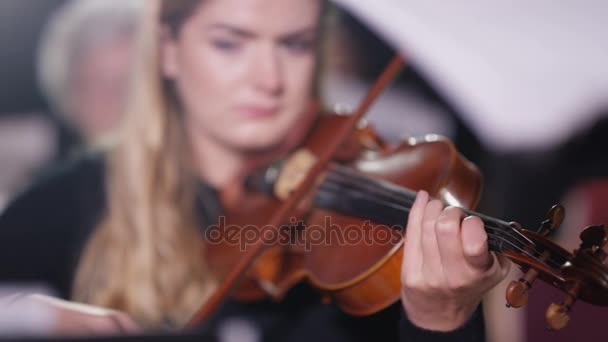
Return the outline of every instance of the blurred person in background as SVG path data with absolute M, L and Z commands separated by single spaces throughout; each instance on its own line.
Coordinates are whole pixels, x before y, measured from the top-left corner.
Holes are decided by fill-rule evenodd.
M 87 144 L 95 143 L 113 133 L 124 114 L 129 75 L 132 66 L 133 38 L 143 0 L 69 0 L 54 13 L 44 29 L 39 48 L 37 65 L 39 82 L 41 89 L 53 111 L 75 140 Z
M 134 78 L 125 121 L 116 143 L 104 151 L 79 158 L 49 174 L 17 198 L 0 218 L 0 255 L 2 280 L 39 281 L 54 287 L 63 298 L 120 311 L 128 315 L 91 310 L 79 310 L 67 302 L 45 301 L 51 311 L 61 312 L 54 333 L 117 333 L 137 330 L 137 325 L 153 329 L 183 326 L 217 286 L 217 281 L 200 256 L 205 247 L 200 231 L 216 222 L 222 211 L 218 192 L 229 187 L 252 164 L 258 164 L 294 147 L 311 127 L 318 114 L 310 110 L 318 97 L 321 43 L 327 4 L 320 0 L 150 0 L 139 38 Z M 369 340 L 380 336 L 388 340 L 427 341 L 479 341 L 484 339 L 483 318 L 478 307 L 484 293 L 504 277 L 509 264 L 489 251 L 482 221 L 474 216 L 461 221 L 461 209 L 450 208 L 420 192 L 409 216 L 402 269 L 402 301 L 373 316 L 360 318 L 344 315 L 334 304 L 323 304 L 313 290 L 304 284 L 293 289 L 282 302 L 243 303 L 228 301 L 219 314 L 220 318 L 243 317 L 255 323 L 265 336 L 289 340 Z M 26 303 L 34 299 L 28 296 L 16 298 Z
M 143 0 L 69 0 L 55 10 L 43 29 L 37 53 L 37 72 L 39 85 L 52 111 L 51 120 L 39 113 L 24 113 L 14 114 L 0 120 L 0 212 L 11 197 L 34 178 L 44 172 L 49 164 L 53 164 L 82 147 L 108 138 L 114 131 L 123 115 L 127 91 L 127 85 L 132 63 L 133 37 Z

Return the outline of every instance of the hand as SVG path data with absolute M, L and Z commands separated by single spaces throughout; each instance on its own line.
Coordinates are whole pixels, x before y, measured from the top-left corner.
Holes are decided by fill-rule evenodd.
M 510 263 L 505 257 L 495 255 L 488 250 L 487 234 L 480 218 L 471 216 L 463 219 L 463 211 L 456 207 L 445 207 L 440 200 L 429 200 L 429 195 L 422 190 L 418 194 L 409 214 L 404 248 L 401 279 L 402 289 L 402 303 L 410 321 L 421 328 L 437 331 L 449 331 L 454 330 L 466 323 L 478 306 L 485 292 L 492 288 L 506 276 Z
M 137 333 L 141 331 L 138 325 L 129 316 L 122 312 L 66 301 L 44 295 L 32 294 L 21 296 L 14 296 L 10 302 L 4 306 L 3 310 L 18 311 L 23 313 L 30 312 L 44 312 L 48 322 L 37 322 L 45 327 L 43 331 L 40 327 L 32 327 L 24 333 L 36 332 L 44 334 L 68 336 L 83 335 L 106 335 L 129 334 Z

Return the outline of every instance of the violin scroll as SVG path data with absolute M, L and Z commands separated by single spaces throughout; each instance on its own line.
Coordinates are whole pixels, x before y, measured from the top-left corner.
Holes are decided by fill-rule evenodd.
M 566 292 L 566 297 L 561 304 L 552 303 L 547 310 L 546 316 L 548 328 L 554 330 L 559 330 L 566 326 L 569 320 L 569 313 L 572 307 L 583 291 L 588 292 L 595 288 L 603 290 L 603 294 L 599 291 L 595 291 L 594 301 L 604 305 L 608 305 L 608 280 L 605 269 L 607 253 L 603 250 L 608 240 L 608 230 L 603 224 L 586 227 L 580 235 L 581 243 L 578 249 L 574 251 L 573 259 L 565 266 L 563 271 L 565 275 L 569 275 L 573 279 L 570 283 Z M 589 292 L 585 296 L 590 296 Z
M 525 306 L 528 301 L 528 292 L 537 278 L 538 278 L 539 272 L 535 269 L 530 267 L 519 280 L 510 282 L 506 294 L 507 307 L 512 307 L 517 308 Z M 544 237 L 548 237 L 554 233 L 561 225 L 565 216 L 565 208 L 560 205 L 555 205 L 550 209 L 546 215 L 546 220 L 541 223 L 538 233 L 539 234 Z M 540 262 L 546 262 L 550 255 L 548 251 L 544 251 L 538 258 Z M 524 251 L 529 254 L 533 253 L 533 249 L 531 245 L 524 247 Z M 517 223 L 511 223 L 512 226 L 517 229 L 521 229 L 521 226 Z
M 608 306 L 608 273 L 606 267 L 608 254 L 603 250 L 608 242 L 608 230 L 602 225 L 588 227 L 580 234 L 581 244 L 573 253 L 568 252 L 550 240 L 549 236 L 562 224 L 566 211 L 560 206 L 555 206 L 547 213 L 547 219 L 542 222 L 538 231 L 519 230 L 528 241 L 519 251 L 506 252 L 505 255 L 515 262 L 526 273 L 517 281 L 511 282 L 507 288 L 506 295 L 507 307 L 521 307 L 528 303 L 528 292 L 535 280 L 539 278 L 561 290 L 567 295 L 561 304 L 552 303 L 546 313 L 546 319 L 548 330 L 559 330 L 565 327 L 570 319 L 569 314 L 575 302 L 579 299 L 597 305 Z M 515 225 L 513 229 L 521 229 Z

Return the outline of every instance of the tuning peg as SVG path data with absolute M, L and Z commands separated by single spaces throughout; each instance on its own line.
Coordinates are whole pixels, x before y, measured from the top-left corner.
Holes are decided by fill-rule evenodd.
M 506 306 L 509 307 L 519 308 L 525 306 L 528 301 L 528 293 L 533 284 L 537 278 L 539 273 L 534 269 L 530 269 L 517 281 L 513 281 L 508 285 L 506 293 Z M 544 251 L 539 258 L 542 262 L 548 259 L 550 255 L 549 251 Z
M 507 288 L 506 293 L 506 307 L 510 308 L 511 307 L 517 308 L 522 307 L 526 305 L 528 300 L 528 291 L 531 287 L 537 275 L 532 274 L 533 270 L 530 270 L 521 278 L 517 281 L 511 281 Z M 510 222 L 509 224 L 513 227 L 520 230 L 524 228 L 517 222 Z
M 546 237 L 550 236 L 555 230 L 561 226 L 565 217 L 565 208 L 561 205 L 555 205 L 546 213 L 546 220 L 544 220 L 538 230 L 538 233 Z
M 506 295 L 506 307 L 510 308 L 511 307 L 518 308 L 522 307 L 526 305 L 528 301 L 528 291 L 531 287 L 531 284 L 522 278 L 517 281 L 511 281 L 507 288 Z
M 608 230 L 602 225 L 596 225 L 585 228 L 580 235 L 581 243 L 578 249 L 574 251 L 573 257 L 570 262 L 573 264 L 585 264 L 596 259 L 603 263 L 607 255 L 604 248 L 608 242 Z M 547 327 L 551 330 L 559 330 L 565 327 L 568 323 L 570 319 L 570 312 L 577 299 L 582 286 L 580 281 L 572 282 L 566 293 L 566 297 L 562 304 L 551 304 L 548 308 L 546 314 Z M 589 260 L 588 256 L 592 257 Z
M 520 279 L 516 281 L 512 281 L 508 286 L 506 292 L 506 306 L 509 307 L 519 308 L 525 306 L 528 301 L 528 293 L 534 282 L 538 276 L 538 272 L 533 269 L 529 269 Z M 546 254 L 544 252 L 543 256 Z
M 517 308 L 525 306 L 528 301 L 528 292 L 537 278 L 539 273 L 534 269 L 529 269 L 519 280 L 513 281 L 508 285 L 506 293 L 506 306 Z M 560 205 L 555 205 L 546 213 L 546 219 L 541 224 L 537 232 L 539 234 L 545 237 L 547 237 L 553 233 L 563 222 L 565 215 L 565 208 Z M 539 258 L 542 262 L 549 258 L 550 254 L 547 250 Z M 518 229 L 522 229 L 521 225 L 516 222 L 511 222 L 510 225 Z M 523 249 L 528 252 L 531 252 L 531 246 L 527 246 Z
M 506 293 L 506 306 L 509 307 L 519 308 L 525 306 L 528 301 L 528 293 L 537 278 L 539 273 L 534 269 L 530 269 L 517 281 L 513 281 L 508 285 Z M 538 258 L 542 261 L 547 260 L 550 254 L 547 250 Z
M 580 285 L 577 281 L 571 290 L 569 290 L 563 303 L 561 304 L 556 304 L 554 303 L 549 306 L 547 310 L 546 315 L 547 328 L 550 330 L 560 330 L 564 328 L 568 323 L 570 319 L 569 313 L 572 307 L 577 299 L 580 288 Z
M 590 250 L 603 261 L 606 257 L 606 253 L 603 249 L 608 242 L 608 232 L 604 225 L 592 225 L 594 226 L 589 226 L 582 231 L 580 235 L 581 243 L 578 251 L 586 250 Z
M 563 305 L 552 303 L 548 308 L 546 314 L 547 330 L 560 330 L 566 326 L 569 322 L 570 318 L 569 313 L 569 308 Z

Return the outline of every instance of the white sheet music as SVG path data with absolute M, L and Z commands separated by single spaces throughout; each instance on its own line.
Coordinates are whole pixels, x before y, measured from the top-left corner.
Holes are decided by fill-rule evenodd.
M 484 1 L 480 0 L 445 1 L 431 0 L 335 0 L 367 23 L 396 47 L 423 72 L 429 81 L 464 115 L 463 119 L 490 148 L 497 150 L 538 148 L 561 142 L 577 131 L 593 123 L 597 118 L 599 108 L 608 108 L 608 2 L 600 0 L 563 1 L 541 0 Z

